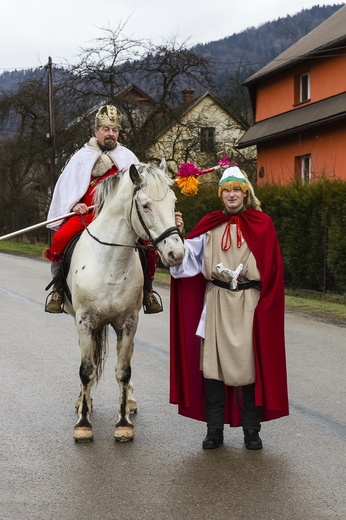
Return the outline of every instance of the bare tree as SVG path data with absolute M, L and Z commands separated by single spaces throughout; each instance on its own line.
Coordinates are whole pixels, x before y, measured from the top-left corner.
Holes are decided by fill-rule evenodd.
M 0 114 L 2 125 L 2 137 L 0 141 L 0 226 L 3 231 L 13 230 L 35 222 L 45 210 L 48 192 L 50 184 L 48 160 L 47 131 L 47 95 L 42 83 L 41 79 L 32 78 L 24 82 L 11 92 L 0 92 Z
M 137 40 L 124 35 L 125 24 L 120 25 L 114 30 L 107 28 L 102 30 L 102 34 L 90 48 L 82 49 L 79 62 L 74 66 L 54 71 L 55 127 L 56 133 L 55 167 L 57 176 L 72 153 L 86 142 L 93 132 L 92 111 L 102 103 L 116 103 L 123 115 L 123 140 L 143 161 L 147 159 L 146 151 L 160 125 L 174 121 L 177 116 L 175 111 L 182 88 L 191 87 L 197 90 L 205 85 L 210 72 L 209 61 L 188 49 L 185 44 L 181 45 L 174 41 L 156 47 L 152 42 Z M 51 190 L 49 142 L 46 137 L 49 130 L 49 114 L 47 80 L 46 70 L 42 69 L 42 74 L 31 76 L 11 91 L 0 92 L 0 118 L 4 131 L 0 138 L 0 227 L 7 231 L 26 226 L 38 220 L 46 211 L 49 204 Z M 132 84 L 139 84 L 141 89 L 153 97 L 145 109 L 138 99 L 120 95 Z
M 180 45 L 175 39 L 163 45 L 156 46 L 152 45 L 146 57 L 141 63 L 141 72 L 146 90 L 153 94 L 155 94 L 162 108 L 176 106 L 181 104 L 180 93 L 183 88 L 192 88 L 199 92 L 202 88 L 207 89 L 210 84 L 212 76 L 211 63 L 210 59 L 199 54 L 186 46 L 186 42 Z
M 175 40 L 158 46 L 146 40 L 136 40 L 123 35 L 126 24 L 121 24 L 115 29 L 100 29 L 104 32 L 101 37 L 96 39 L 90 48 L 83 49 L 78 63 L 69 69 L 66 79 L 67 98 L 74 100 L 72 109 L 77 120 L 91 131 L 89 112 L 101 103 L 115 103 L 124 116 L 122 136 L 126 143 L 142 160 L 146 160 L 146 150 L 157 130 L 159 124 L 170 121 L 175 117 L 173 109 L 178 105 L 182 89 L 188 86 L 198 89 L 207 84 L 210 73 L 209 60 L 188 49 L 185 44 L 178 44 Z M 137 99 L 121 95 L 130 85 L 137 85 L 153 98 L 149 110 L 145 110 L 144 104 Z
M 226 69 L 221 73 L 219 73 L 218 84 L 222 85 L 218 91 L 220 97 L 232 113 L 242 124 L 245 128 L 249 128 L 253 123 L 253 117 L 250 99 L 246 88 L 242 84 L 248 76 L 249 78 L 253 72 L 249 67 L 243 65 L 241 60 L 236 68 L 231 70 Z
M 36 223 L 45 218 L 54 181 L 53 172 L 59 173 L 67 158 L 73 153 L 75 140 L 72 129 L 65 126 L 69 111 L 66 97 L 60 92 L 58 81 L 55 85 L 56 147 L 54 158 L 51 153 L 49 130 L 48 84 L 46 71 L 41 69 L 40 74 L 30 75 L 20 84 L 11 90 L 5 91 L 0 91 L 0 119 L 1 123 L 0 146 L 0 227 L 3 232 L 9 232 Z
M 107 101 L 114 99 L 115 95 L 129 84 L 130 75 L 135 69 L 134 62 L 142 57 L 145 52 L 145 45 L 143 41 L 127 37 L 124 33 L 126 23 L 118 25 L 117 29 L 105 28 L 100 28 L 102 35 L 92 41 L 92 46 L 81 49 L 78 63 L 68 69 L 67 86 L 72 93 L 73 91 L 73 99 L 84 106 L 86 101 L 91 106 L 103 99 Z

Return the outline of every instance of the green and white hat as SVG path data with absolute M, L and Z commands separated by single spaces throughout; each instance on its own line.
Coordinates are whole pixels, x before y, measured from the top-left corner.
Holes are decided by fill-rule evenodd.
M 234 187 L 238 187 L 244 192 L 249 192 L 249 183 L 247 179 L 241 170 L 237 166 L 233 166 L 226 169 L 223 174 L 219 182 L 219 196 L 224 189 L 231 191 Z
M 241 170 L 236 166 L 231 166 L 225 170 L 219 182 L 218 187 L 218 194 L 221 199 L 222 191 L 226 189 L 230 191 L 236 187 L 241 189 L 247 196 L 245 200 L 245 205 L 254 209 L 260 210 L 260 203 L 255 194 L 252 186 L 245 172 Z

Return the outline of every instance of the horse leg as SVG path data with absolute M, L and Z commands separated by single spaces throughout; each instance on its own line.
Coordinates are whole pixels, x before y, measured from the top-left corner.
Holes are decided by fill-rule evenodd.
M 137 413 L 137 404 L 136 400 L 134 396 L 134 389 L 133 385 L 132 380 L 130 380 L 128 388 L 128 404 L 130 411 L 130 413 Z
M 86 330 L 79 330 L 79 342 L 81 350 L 81 363 L 79 372 L 81 383 L 81 390 L 80 397 L 77 402 L 79 403 L 78 412 L 78 420 L 74 428 L 74 433 L 73 437 L 76 442 L 88 442 L 93 440 L 93 435 L 92 426 L 90 422 L 90 416 L 92 409 L 92 401 L 90 393 L 96 376 L 96 369 L 93 357 L 93 343 L 91 334 L 88 334 Z
M 119 386 L 119 399 L 118 416 L 119 416 L 114 435 L 115 440 L 119 442 L 125 442 L 132 441 L 134 437 L 134 429 L 130 419 L 129 394 L 129 388 L 132 396 L 133 387 L 131 381 L 131 361 L 134 343 L 133 342 L 133 334 L 129 334 L 129 329 L 125 335 L 123 331 L 118 332 L 117 353 L 117 362 L 115 371 L 116 375 L 116 379 Z
M 82 400 L 82 390 L 81 390 L 78 396 L 75 404 L 75 408 L 78 413 L 79 406 L 80 407 Z M 93 409 L 93 400 L 91 397 L 91 403 Z

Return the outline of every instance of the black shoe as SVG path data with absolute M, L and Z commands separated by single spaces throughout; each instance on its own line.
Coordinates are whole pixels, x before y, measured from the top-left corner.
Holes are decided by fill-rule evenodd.
M 244 429 L 244 442 L 247 449 L 252 450 L 258 450 L 263 448 L 262 440 L 261 439 L 259 435 L 259 430 L 258 430 L 254 428 L 250 428 L 248 429 Z
M 214 449 L 219 447 L 223 442 L 223 430 L 221 429 L 216 428 L 212 427 L 208 427 L 207 432 L 207 434 L 202 444 L 203 449 Z

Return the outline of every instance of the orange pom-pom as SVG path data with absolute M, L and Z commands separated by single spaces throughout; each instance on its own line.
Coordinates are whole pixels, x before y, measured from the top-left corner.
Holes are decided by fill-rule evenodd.
M 191 196 L 195 195 L 197 193 L 200 182 L 197 178 L 193 176 L 188 176 L 190 177 L 179 177 L 175 180 L 178 186 L 182 193 L 186 195 Z

